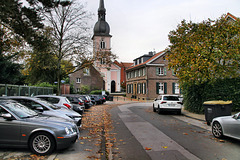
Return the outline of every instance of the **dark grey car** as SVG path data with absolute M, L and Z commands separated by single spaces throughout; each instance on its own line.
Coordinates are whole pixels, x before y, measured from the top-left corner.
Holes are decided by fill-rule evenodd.
M 5 97 L 0 97 L 0 99 L 11 99 L 16 101 L 37 112 L 41 111 L 41 112 L 43 115 L 54 116 L 66 119 L 66 120 L 75 122 L 76 125 L 80 127 L 81 127 L 81 124 L 82 116 L 78 113 L 74 111 L 69 109 L 65 109 L 60 107 L 55 106 L 49 102 L 46 101 L 38 98 L 33 97 L 19 96 L 7 96 Z
M 0 100 L 0 146 L 8 146 L 29 147 L 33 153 L 40 155 L 50 154 L 52 152 L 56 149 L 61 149 L 69 147 L 71 144 L 75 143 L 79 135 L 78 127 L 73 123 L 61 118 L 41 115 L 34 111 L 21 104 L 11 100 Z

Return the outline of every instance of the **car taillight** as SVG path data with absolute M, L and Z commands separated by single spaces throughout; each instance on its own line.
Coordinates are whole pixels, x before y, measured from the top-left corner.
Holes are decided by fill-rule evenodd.
M 166 101 L 162 101 L 161 104 L 168 103 Z
M 105 100 L 105 96 L 103 99 Z
M 79 105 L 83 105 L 83 103 L 79 102 Z
M 64 103 L 63 106 L 64 104 L 67 108 L 71 109 L 71 106 L 68 104 Z

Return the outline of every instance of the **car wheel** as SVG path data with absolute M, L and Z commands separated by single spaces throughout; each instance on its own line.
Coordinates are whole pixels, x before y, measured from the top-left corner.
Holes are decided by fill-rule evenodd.
M 153 104 L 153 112 L 156 112 L 156 110 Z
M 30 141 L 29 146 L 32 152 L 39 155 L 46 155 L 52 153 L 55 148 L 55 144 L 56 145 L 53 136 L 48 133 L 44 132 L 40 132 L 35 134 L 30 138 Z
M 159 106 L 158 107 L 158 114 L 161 114 L 161 110 Z
M 214 136 L 214 137 L 218 138 L 222 138 L 223 136 L 223 132 L 222 127 L 220 123 L 215 121 L 214 123 L 213 121 L 212 129 L 212 133 Z

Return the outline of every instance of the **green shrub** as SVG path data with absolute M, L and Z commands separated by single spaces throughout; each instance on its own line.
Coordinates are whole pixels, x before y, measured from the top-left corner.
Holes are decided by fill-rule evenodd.
M 102 94 L 102 90 L 94 90 L 90 92 L 90 94 L 94 94 L 101 95 Z M 107 91 L 104 92 L 108 95 L 109 95 L 109 92 Z
M 220 100 L 227 101 L 231 101 L 233 102 L 232 111 L 239 111 L 240 109 L 240 78 L 230 79 L 219 79 L 217 80 L 213 83 L 206 83 L 199 85 L 195 85 L 189 86 L 185 84 L 181 87 L 183 88 L 184 102 L 185 109 L 195 113 L 204 113 L 204 109 L 203 104 L 205 101 Z

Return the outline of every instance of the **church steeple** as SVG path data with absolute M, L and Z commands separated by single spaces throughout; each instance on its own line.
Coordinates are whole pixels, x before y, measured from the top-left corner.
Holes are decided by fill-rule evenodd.
M 104 6 L 104 0 L 100 0 L 98 11 L 98 20 L 95 25 L 94 28 L 94 36 L 112 36 L 108 33 L 110 33 L 110 28 L 108 23 L 107 23 L 105 18 L 106 14 L 106 10 Z
M 100 20 L 104 20 L 105 21 L 106 10 L 104 6 L 104 0 L 100 0 L 100 2 L 98 12 L 98 19 Z

